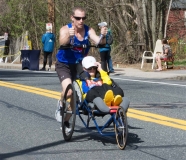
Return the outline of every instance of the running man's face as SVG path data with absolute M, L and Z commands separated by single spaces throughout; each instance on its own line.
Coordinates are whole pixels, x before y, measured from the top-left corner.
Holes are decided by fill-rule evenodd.
M 71 19 L 75 27 L 79 29 L 84 28 L 84 22 L 86 18 L 85 12 L 83 11 L 77 10 L 73 13 L 75 14 L 71 16 Z

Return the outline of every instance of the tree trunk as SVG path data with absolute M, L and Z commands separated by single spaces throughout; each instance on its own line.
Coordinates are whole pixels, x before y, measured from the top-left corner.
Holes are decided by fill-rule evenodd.
M 169 6 L 166 17 L 165 27 L 164 34 L 164 38 L 166 38 L 167 25 L 169 16 L 170 8 L 171 10 L 172 0 L 170 0 Z
M 152 44 L 154 50 L 156 39 L 156 23 L 157 25 L 156 18 L 156 0 L 152 0 L 152 22 L 151 26 L 152 30 Z

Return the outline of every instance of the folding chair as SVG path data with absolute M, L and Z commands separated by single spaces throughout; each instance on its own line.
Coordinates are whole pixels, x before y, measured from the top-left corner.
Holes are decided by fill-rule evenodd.
M 142 60 L 141 69 L 142 69 L 144 64 L 144 60 L 148 59 L 152 59 L 153 60 L 152 65 L 152 69 L 154 69 L 155 62 L 155 58 L 157 53 L 162 53 L 163 52 L 163 48 L 161 47 L 163 47 L 162 43 L 160 39 L 159 38 L 156 42 L 156 43 L 155 47 L 154 52 L 150 51 L 144 51 L 142 56 Z M 150 54 L 151 55 L 148 54 L 149 52 Z

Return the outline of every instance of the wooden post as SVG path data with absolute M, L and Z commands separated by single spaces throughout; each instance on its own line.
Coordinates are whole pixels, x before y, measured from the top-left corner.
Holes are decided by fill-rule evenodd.
M 48 0 L 48 22 L 51 23 L 52 23 L 53 32 L 55 35 L 55 0 Z
M 52 31 L 54 34 L 56 38 L 56 33 L 55 18 L 55 0 L 48 0 L 48 22 L 51 23 L 52 23 Z M 58 50 L 54 49 L 53 59 L 55 59 L 56 55 L 55 57 L 57 51 Z

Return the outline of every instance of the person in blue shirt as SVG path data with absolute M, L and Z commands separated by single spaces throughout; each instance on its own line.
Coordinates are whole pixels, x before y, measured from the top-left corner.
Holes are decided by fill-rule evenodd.
M 84 24 L 86 17 L 85 9 L 80 7 L 74 7 L 71 14 L 71 19 L 72 23 L 70 23 L 64 26 L 60 29 L 59 40 L 59 44 L 62 46 L 67 46 L 71 44 L 73 44 L 73 46 L 82 45 L 89 45 L 89 39 L 97 45 L 98 43 L 102 44 L 106 44 L 106 39 L 105 37 L 107 33 L 107 29 L 106 27 L 102 27 L 101 31 L 100 31 L 103 36 L 103 37 L 100 42 L 100 36 L 96 35 L 96 33 L 94 29 Z M 81 63 L 82 59 L 87 55 L 89 50 L 87 47 L 84 52 L 83 48 L 77 47 L 76 47 L 65 49 L 62 47 L 60 47 L 56 56 L 57 60 L 56 65 L 56 71 L 58 75 L 62 87 L 61 98 L 62 99 L 63 99 L 63 95 L 66 88 L 75 79 L 77 75 L 80 75 L 80 78 L 87 79 L 89 78 L 84 73 Z M 60 116 L 59 111 L 60 111 L 60 107 L 62 107 L 61 100 L 59 100 L 56 112 L 56 120 L 60 119 L 62 118 L 57 118 Z M 67 96 L 69 97 L 71 96 L 72 92 L 68 91 Z M 91 81 L 87 81 L 87 83 L 89 82 Z
M 105 44 L 106 48 L 100 48 L 99 50 L 101 59 L 101 63 L 103 70 L 107 72 L 107 63 L 108 65 L 109 73 L 114 73 L 114 70 L 111 57 L 110 52 L 111 52 L 111 48 L 110 44 L 106 44 L 106 46 Z M 98 25 L 100 29 L 105 26 L 107 26 L 107 23 L 106 22 L 102 22 L 98 24 Z M 106 39 L 108 39 L 112 37 L 111 32 L 111 31 L 109 28 L 106 36 Z M 111 41 L 110 43 L 112 43 Z
M 41 69 L 39 69 L 44 71 L 46 70 L 47 58 L 49 58 L 49 66 L 48 71 L 52 70 L 51 69 L 52 61 L 52 55 L 54 48 L 55 40 L 55 36 L 52 32 L 51 28 L 50 28 L 46 31 L 45 35 L 44 33 L 42 37 L 43 49 L 44 55 L 43 64 L 43 68 Z

